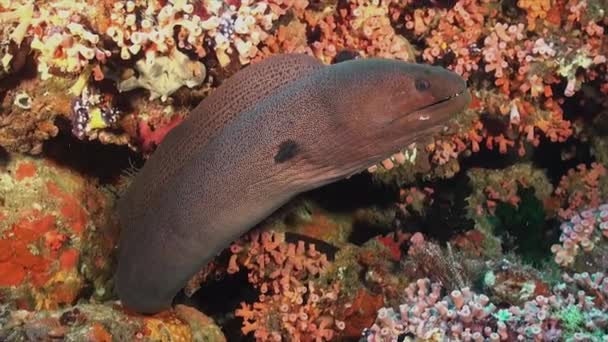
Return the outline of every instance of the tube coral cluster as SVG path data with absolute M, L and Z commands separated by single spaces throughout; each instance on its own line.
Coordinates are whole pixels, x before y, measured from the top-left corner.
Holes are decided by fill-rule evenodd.
M 561 227 L 560 244 L 552 245 L 552 251 L 555 255 L 555 262 L 563 266 L 571 265 L 579 252 L 590 252 L 599 243 L 606 243 L 603 239 L 608 239 L 608 204 L 602 204 L 596 208 L 583 211 L 579 214 L 574 215 L 569 221 L 562 223 Z
M 301 240 L 296 244 L 286 242 L 284 232 L 252 232 L 250 244 L 243 246 L 237 242 L 230 247 L 232 254 L 228 268 L 228 273 L 238 272 L 240 263 L 248 269 L 248 281 L 261 291 L 259 301 L 252 304 L 241 303 L 241 308 L 236 310 L 235 316 L 243 318 L 243 335 L 252 332 L 257 341 L 282 341 L 285 336 L 289 336 L 295 341 L 327 341 L 332 340 L 336 332 L 345 328 L 344 322 L 335 319 L 332 309 L 340 291 L 339 282 L 326 287 L 319 287 L 311 280 L 324 270 L 328 263 L 326 255 L 316 250 L 314 243 L 307 245 Z
M 511 341 L 516 340 L 547 341 L 564 340 L 581 341 L 606 338 L 606 328 L 608 324 L 606 295 L 608 291 L 608 279 L 603 273 L 564 275 L 564 281 L 556 286 L 552 296 L 538 296 L 521 307 L 513 306 L 503 309 L 497 308 L 486 295 L 477 294 L 468 288 L 453 291 L 443 297 L 440 283 L 432 283 L 427 279 L 420 279 L 410 285 L 404 293 L 404 301 L 396 312 L 393 308 L 383 308 L 379 310 L 375 325 L 363 333 L 366 341 L 374 342 L 387 341 L 397 341 L 399 337 L 409 334 L 423 340 L 446 341 Z

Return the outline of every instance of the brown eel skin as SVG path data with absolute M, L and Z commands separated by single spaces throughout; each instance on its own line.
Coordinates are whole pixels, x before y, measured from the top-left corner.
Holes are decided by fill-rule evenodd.
M 118 266 L 115 278 L 115 289 L 124 306 L 140 313 L 154 313 L 170 307 L 176 294 L 194 274 L 228 245 L 296 195 L 360 172 L 414 141 L 438 132 L 453 115 L 465 109 L 470 99 L 465 81 L 458 75 L 443 68 L 386 59 L 358 59 L 327 66 L 306 55 L 289 54 L 273 56 L 245 68 L 226 81 L 196 107 L 183 123 L 171 131 L 139 172 L 118 205 L 122 231 L 119 244 Z

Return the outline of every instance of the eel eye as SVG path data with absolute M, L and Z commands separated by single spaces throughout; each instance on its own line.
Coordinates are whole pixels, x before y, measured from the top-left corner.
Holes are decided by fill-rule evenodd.
M 429 89 L 430 87 L 430 83 L 428 80 L 424 79 L 416 79 L 415 82 L 415 88 L 419 91 L 425 91 Z

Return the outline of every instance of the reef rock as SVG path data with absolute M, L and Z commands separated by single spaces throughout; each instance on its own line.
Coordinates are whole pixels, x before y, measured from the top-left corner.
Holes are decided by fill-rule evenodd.
M 111 253 L 115 245 L 117 234 L 117 226 L 110 207 L 113 202 L 113 195 L 93 181 L 50 160 L 14 155 L 10 155 L 0 174 L 0 275 L 0 302 L 21 308 L 54 309 L 63 304 L 73 304 L 85 286 L 93 289 L 94 297 L 101 298 L 110 293 L 106 284 L 111 275 Z
M 159 313 L 153 316 L 147 316 L 133 315 L 126 312 L 119 305 L 105 304 L 83 304 L 64 310 L 33 312 L 20 310 L 4 315 L 0 315 L 0 340 L 5 341 L 20 341 L 24 340 L 45 341 L 59 340 L 96 342 L 115 341 L 166 341 L 181 342 L 194 341 L 225 342 L 226 340 L 220 329 L 211 318 L 190 307 L 179 305 L 172 310 Z

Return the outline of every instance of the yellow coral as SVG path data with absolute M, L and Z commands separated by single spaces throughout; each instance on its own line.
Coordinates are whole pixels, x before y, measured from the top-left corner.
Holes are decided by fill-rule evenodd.
M 76 296 L 82 287 L 83 283 L 83 279 L 78 273 L 76 269 L 72 269 L 68 270 L 61 270 L 54 274 L 41 289 L 34 289 L 32 294 L 34 302 L 34 307 L 36 311 L 45 310 L 57 309 L 58 303 L 62 303 L 66 299 L 76 298 Z
M 527 11 L 528 28 L 529 32 L 535 30 L 536 26 L 536 19 L 545 19 L 547 16 L 547 12 L 552 8 L 551 0 L 519 0 L 517 4 L 519 7 Z
M 33 17 L 34 11 L 33 1 L 29 1 L 26 3 L 15 6 L 9 2 L 6 7 L 3 3 L 2 7 L 13 8 L 14 10 L 12 11 L 0 13 L 0 23 L 7 22 L 19 22 L 11 34 L 10 38 L 19 45 L 20 45 L 23 40 L 24 39 Z
M 146 335 L 150 340 L 164 342 L 188 342 L 193 340 L 190 326 L 175 317 L 164 318 L 166 319 L 150 318 L 143 319 L 147 331 L 150 332 Z

